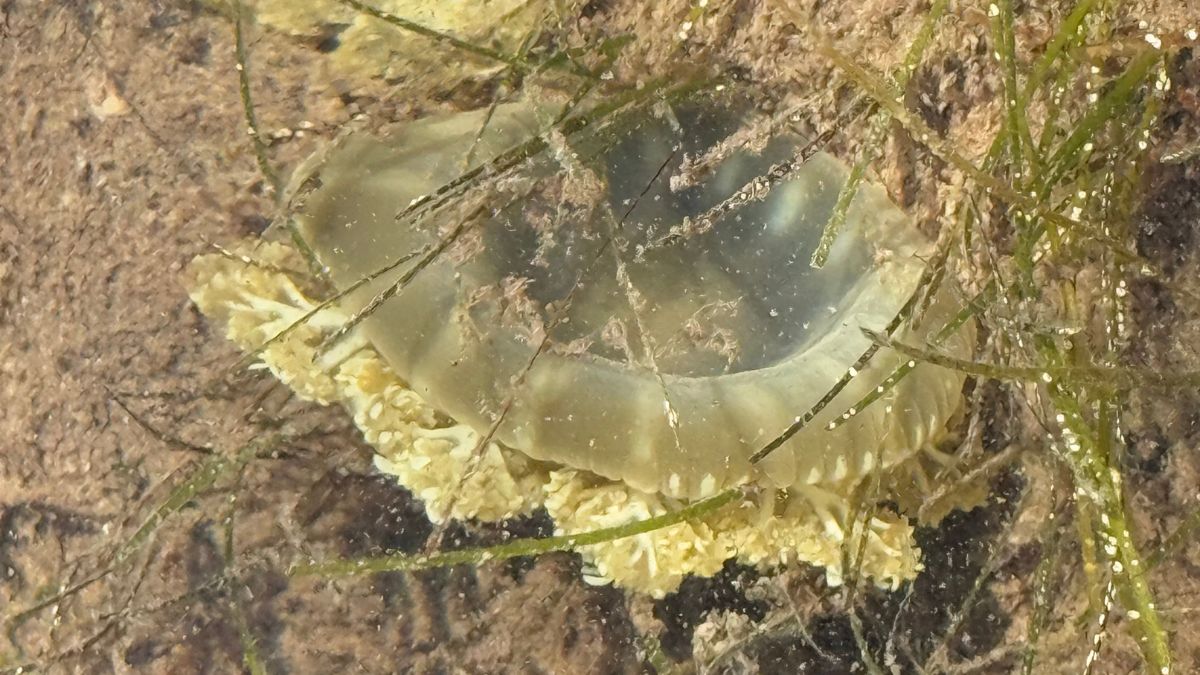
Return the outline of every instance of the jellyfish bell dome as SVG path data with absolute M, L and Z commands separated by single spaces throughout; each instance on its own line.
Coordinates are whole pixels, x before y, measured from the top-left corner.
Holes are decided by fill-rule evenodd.
M 841 161 L 820 151 L 799 162 L 805 139 L 788 131 L 742 147 L 726 147 L 748 118 L 728 97 L 706 96 L 616 115 L 568 134 L 550 130 L 555 110 L 522 102 L 414 122 L 385 138 L 357 133 L 297 173 L 297 179 L 317 186 L 304 196 L 298 232 L 340 290 L 361 284 L 346 302 L 352 309 L 386 296 L 361 324 L 366 337 L 401 379 L 440 412 L 533 459 L 588 472 L 646 491 L 692 500 L 746 480 L 781 488 L 845 480 L 904 460 L 936 433 L 958 406 L 961 375 L 921 363 L 870 406 L 830 429 L 830 423 L 880 386 L 901 362 L 897 356 L 878 353 L 808 425 L 755 465 L 750 459 L 826 396 L 871 345 L 863 330 L 884 331 L 918 287 L 931 244 L 877 185 L 862 185 L 823 267 L 809 264 L 849 172 Z M 903 329 L 901 339 L 922 342 L 956 310 L 948 291 L 941 291 L 921 327 Z M 961 352 L 972 337 L 968 329 L 950 337 L 945 348 Z

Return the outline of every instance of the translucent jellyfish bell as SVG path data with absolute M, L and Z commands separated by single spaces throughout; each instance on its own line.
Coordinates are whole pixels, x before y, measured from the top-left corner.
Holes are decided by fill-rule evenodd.
M 569 135 L 539 133 L 553 117 L 525 104 L 500 105 L 485 126 L 483 110 L 416 122 L 385 140 L 355 134 L 300 176 L 318 179 L 299 220 L 301 235 L 341 289 L 412 255 L 350 297 L 360 307 L 408 273 L 412 279 L 362 322 L 368 338 L 409 386 L 447 415 L 484 433 L 495 425 L 495 439 L 535 459 L 592 472 L 648 492 L 694 499 L 745 479 L 785 487 L 851 478 L 911 456 L 957 407 L 961 376 L 923 364 L 871 406 L 831 431 L 827 423 L 877 387 L 899 361 L 881 353 L 806 427 L 755 467 L 749 459 L 825 396 L 871 344 L 861 329 L 884 331 L 916 288 L 930 244 L 877 186 L 862 186 L 825 266 L 815 270 L 809 262 L 848 173 L 841 161 L 819 152 L 766 189 L 761 185 L 802 147 L 803 140 L 788 133 L 722 155 L 717 148 L 745 122 L 726 105 L 704 99 L 630 115 Z M 483 166 L 473 186 L 437 209 L 438 189 Z M 923 326 L 939 327 L 953 308 L 942 296 Z M 948 347 L 961 349 L 967 338 L 959 334 Z M 923 341 L 924 330 L 904 338 Z

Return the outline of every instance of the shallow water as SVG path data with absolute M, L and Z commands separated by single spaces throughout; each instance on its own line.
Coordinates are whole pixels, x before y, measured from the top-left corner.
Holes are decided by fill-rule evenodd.
M 645 667 L 647 645 L 662 644 L 656 668 L 721 672 L 849 672 L 865 663 L 847 607 L 856 607 L 871 659 L 906 671 L 1019 672 L 1039 561 L 1062 544 L 1050 577 L 1051 617 L 1040 638 L 1035 672 L 1078 671 L 1092 642 L 1076 628 L 1098 586 L 1080 560 L 1078 527 L 1045 527 L 1049 514 L 1071 515 L 1069 480 L 1053 462 L 1022 386 L 985 381 L 968 388 L 973 414 L 962 421 L 961 434 L 989 458 L 1018 446 L 1024 459 L 991 477 L 988 504 L 918 532 L 927 571 L 898 592 L 827 588 L 815 570 L 796 565 L 770 575 L 732 566 L 714 580 L 692 580 L 661 602 L 584 584 L 577 556 L 558 554 L 494 565 L 341 580 L 288 579 L 283 572 L 297 559 L 420 550 L 432 528 L 411 495 L 374 473 L 366 450 L 342 412 L 297 401 L 273 380 L 252 373 L 212 389 L 239 354 L 189 304 L 178 277 L 185 262 L 216 244 L 259 233 L 276 213 L 245 134 L 228 16 L 196 4 L 57 5 L 19 1 L 3 7 L 0 83 L 11 106 L 0 117 L 6 158 L 0 165 L 0 433 L 0 614 L 35 605 L 51 589 L 106 575 L 31 616 L 0 644 L 0 668 L 41 664 L 48 672 L 236 672 L 251 653 L 266 672 L 328 672 L 354 665 L 371 672 L 635 672 Z M 365 111 L 371 124 L 486 106 L 495 87 L 418 74 L 385 82 L 326 70 L 327 35 L 294 39 L 257 27 L 250 32 L 251 81 L 271 161 L 284 174 Z M 671 46 L 692 5 L 617 3 L 584 7 L 586 17 L 552 24 L 583 44 L 629 31 L 635 38 L 613 70 L 617 81 L 646 80 L 683 62 L 734 67 L 773 94 L 811 95 L 809 125 L 839 127 L 829 66 L 764 5 L 715 8 L 692 28 L 684 58 Z M 1129 248 L 1161 271 L 1130 278 L 1128 364 L 1178 371 L 1195 369 L 1195 166 L 1151 162 L 1144 171 L 1144 203 L 1132 214 Z M 1195 511 L 1195 390 L 1123 393 L 1125 454 L 1120 464 L 1139 543 L 1148 556 Z M 1000 112 L 989 107 L 1001 89 L 987 51 L 962 48 L 990 41 L 988 24 L 964 8 L 931 48 L 913 82 L 910 106 L 974 160 L 986 149 Z M 949 170 L 908 135 L 896 132 L 876 175 L 905 210 L 932 229 L 953 193 L 940 178 Z M 924 15 L 806 6 L 854 57 L 878 70 L 896 65 Z M 1179 673 L 1195 665 L 1189 627 L 1197 591 L 1192 546 L 1168 552 L 1151 579 L 1172 638 Z M 227 454 L 278 429 L 286 441 L 188 500 L 145 540 L 133 538 L 147 518 L 212 450 Z M 1174 86 L 1153 140 L 1167 151 L 1195 144 L 1195 65 L 1184 51 L 1170 60 Z M 1141 663 L 1126 614 L 1116 610 L 1095 672 L 1130 672 Z M 549 534 L 536 516 L 500 529 L 457 524 L 443 535 L 451 545 L 490 544 L 515 535 Z M 1035 2 L 1017 15 L 1019 46 L 1036 55 L 1057 12 Z M 1150 4 L 1137 14 L 1175 37 L 1196 23 L 1186 7 Z M 838 128 L 829 151 L 852 158 L 867 130 L 858 118 Z M 1133 17 L 1111 21 L 1131 43 L 1144 44 Z M 225 564 L 225 517 L 234 512 L 233 565 Z M 976 235 L 1004 236 L 998 219 Z

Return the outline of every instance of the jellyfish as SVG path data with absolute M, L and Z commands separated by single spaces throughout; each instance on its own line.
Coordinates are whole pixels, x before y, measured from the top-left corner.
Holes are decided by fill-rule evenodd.
M 712 575 L 729 559 L 764 567 L 798 561 L 823 567 L 832 585 L 844 577 L 842 546 L 852 538 L 865 538 L 857 570 L 883 587 L 896 587 L 921 569 L 911 515 L 900 512 L 930 489 L 926 464 L 947 422 L 961 405 L 962 374 L 881 351 L 868 360 L 874 334 L 893 328 L 921 283 L 933 246 L 878 185 L 861 185 L 822 266 L 810 262 L 849 175 L 845 165 L 786 127 L 745 134 L 755 111 L 727 92 L 688 96 L 603 116 L 567 114 L 562 106 L 522 101 L 410 122 L 386 136 L 351 133 L 299 166 L 292 180 L 296 243 L 246 242 L 236 256 L 201 255 L 186 271 L 191 297 L 208 316 L 226 322 L 228 335 L 304 398 L 345 405 L 376 452 L 375 465 L 421 498 L 431 519 L 496 521 L 545 509 L 560 533 L 579 533 L 663 514 L 733 487 L 753 487 L 738 504 L 705 518 L 581 549 L 587 579 L 663 596 L 690 574 Z M 959 309 L 952 287 L 942 285 L 919 321 L 902 320 L 895 334 L 907 342 L 926 343 Z M 855 494 L 872 475 L 901 510 L 878 509 L 863 523 L 855 522 Z M 950 353 L 969 353 L 974 333 L 968 325 L 939 338 Z M 322 284 L 337 302 L 317 300 Z

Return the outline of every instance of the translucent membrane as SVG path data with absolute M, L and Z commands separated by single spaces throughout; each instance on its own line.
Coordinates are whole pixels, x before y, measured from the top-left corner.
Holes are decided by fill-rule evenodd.
M 534 458 L 590 471 L 644 490 L 693 499 L 747 478 L 785 487 L 860 476 L 881 458 L 884 466 L 905 459 L 939 428 L 957 405 L 960 376 L 923 364 L 880 400 L 833 431 L 826 424 L 873 390 L 899 361 L 881 353 L 811 424 L 756 467 L 748 459 L 820 400 L 870 345 L 860 329 L 884 330 L 916 288 L 930 245 L 877 186 L 862 186 L 824 268 L 808 264 L 848 171 L 841 161 L 818 152 L 762 196 L 730 209 L 728 201 L 797 153 L 804 140 L 787 133 L 727 154 L 708 172 L 702 160 L 745 123 L 728 105 L 702 100 L 630 114 L 572 135 L 539 134 L 553 118 L 528 105 L 500 105 L 484 129 L 484 111 L 416 121 L 387 139 L 355 134 L 300 176 L 314 181 L 299 221 L 302 235 L 340 289 L 414 252 L 417 256 L 353 295 L 351 305 L 363 306 L 463 224 L 456 241 L 362 324 L 370 340 L 413 389 L 451 417 L 484 432 L 500 419 L 495 439 Z M 475 167 L 487 167 L 472 187 L 435 209 L 409 206 Z M 494 158 L 541 138 L 548 145 L 508 168 Z M 936 330 L 953 308 L 943 296 L 924 325 Z M 951 350 L 965 347 L 965 334 L 950 340 Z M 900 337 L 923 341 L 926 329 Z

